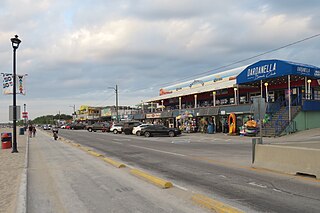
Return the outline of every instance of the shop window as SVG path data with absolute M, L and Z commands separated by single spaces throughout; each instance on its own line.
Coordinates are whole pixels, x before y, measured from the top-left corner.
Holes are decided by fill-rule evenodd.
M 320 89 L 315 89 L 314 92 L 314 100 L 320 100 Z
M 247 102 L 247 97 L 245 96 L 240 96 L 240 103 L 243 104 Z
M 228 99 L 220 99 L 220 103 L 221 105 L 225 105 L 228 104 Z
M 275 95 L 273 91 L 269 91 L 271 92 L 268 92 L 268 102 L 275 102 Z

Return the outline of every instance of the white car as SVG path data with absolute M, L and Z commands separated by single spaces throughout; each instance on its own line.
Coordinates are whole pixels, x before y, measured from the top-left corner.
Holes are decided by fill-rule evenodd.
M 139 136 L 140 136 L 140 132 L 142 128 L 153 125 L 154 124 L 142 124 L 136 127 L 133 127 L 132 134 Z
M 113 132 L 115 134 L 119 134 L 117 133 L 121 134 L 123 130 L 123 125 L 117 124 L 113 124 L 110 129 L 110 132 Z

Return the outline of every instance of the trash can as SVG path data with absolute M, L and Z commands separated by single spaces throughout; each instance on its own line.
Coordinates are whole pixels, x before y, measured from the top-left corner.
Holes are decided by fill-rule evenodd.
M 10 149 L 12 146 L 12 133 L 1 133 L 1 137 L 2 149 Z
M 24 133 L 25 129 L 24 128 L 20 128 L 19 135 L 24 135 Z

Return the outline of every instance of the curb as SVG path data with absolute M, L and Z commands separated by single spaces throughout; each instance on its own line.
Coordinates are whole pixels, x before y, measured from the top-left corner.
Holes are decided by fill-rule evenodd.
M 91 150 L 88 150 L 87 152 L 92 155 L 96 157 L 103 157 L 103 155 Z
M 191 199 L 192 199 L 192 201 L 202 206 L 211 210 L 213 210 L 218 213 L 242 213 L 242 211 L 218 201 L 203 195 L 199 194 L 194 194 Z
M 27 136 L 26 146 L 25 161 L 25 162 L 21 178 L 21 180 L 18 194 L 16 210 L 15 212 L 18 213 L 26 213 L 27 211 L 27 172 L 28 167 L 29 149 L 29 137 Z
M 173 184 L 170 182 L 154 176 L 144 172 L 137 169 L 132 169 L 131 168 L 130 173 L 134 175 L 142 178 L 153 184 L 162 188 L 169 188 L 173 187 Z
M 103 158 L 102 159 L 102 160 L 112 165 L 113 166 L 115 166 L 117 168 L 122 168 L 126 167 L 126 165 L 122 163 L 120 163 L 109 158 L 105 157 Z

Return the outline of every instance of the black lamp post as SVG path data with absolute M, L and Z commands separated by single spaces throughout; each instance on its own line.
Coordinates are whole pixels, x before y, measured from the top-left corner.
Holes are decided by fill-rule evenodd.
M 16 153 L 18 152 L 17 148 L 16 129 L 17 112 L 16 107 L 16 51 L 18 48 L 21 41 L 22 40 L 18 39 L 18 35 L 15 35 L 15 37 L 11 39 L 13 50 L 13 140 L 12 153 Z

